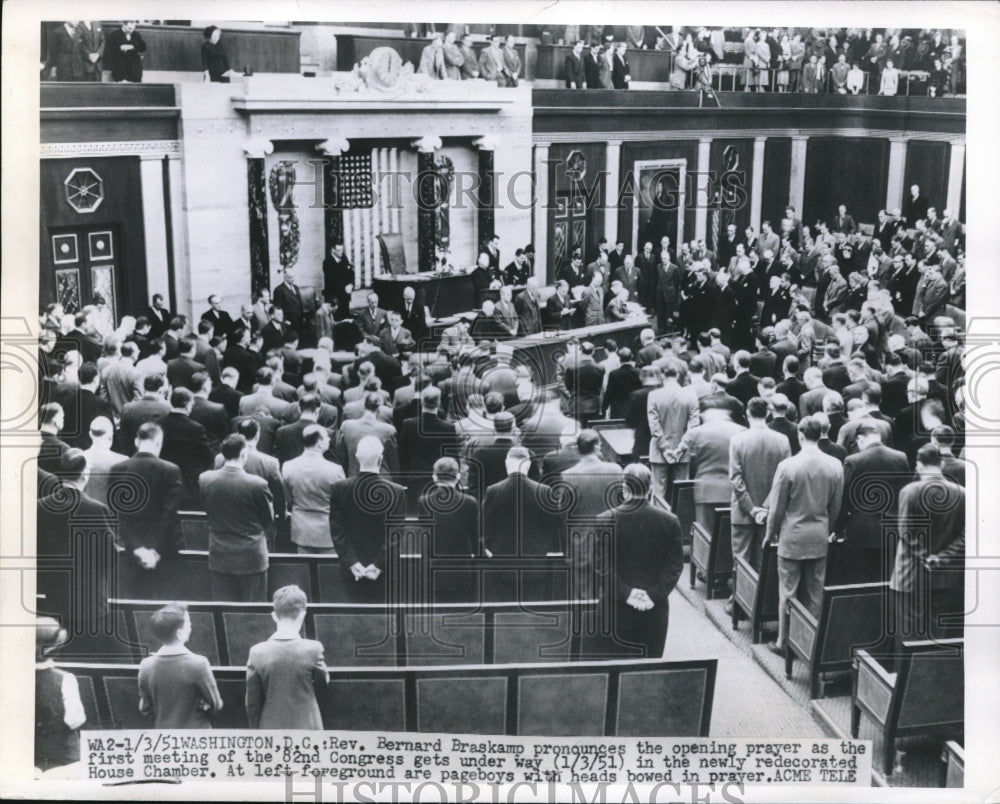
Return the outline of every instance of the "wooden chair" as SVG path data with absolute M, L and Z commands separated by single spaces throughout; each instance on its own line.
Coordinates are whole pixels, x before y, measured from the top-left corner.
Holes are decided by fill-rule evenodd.
M 729 506 L 718 506 L 714 508 L 713 525 L 710 532 L 698 522 L 691 524 L 691 560 L 689 570 L 690 587 L 694 589 L 698 571 L 702 573 L 706 580 L 706 596 L 708 600 L 714 599 L 720 589 L 724 589 L 728 580 L 732 577 L 732 557 L 731 510 Z
M 871 718 L 882 730 L 884 743 L 882 757 L 883 771 L 887 776 L 892 774 L 895 755 L 895 738 L 918 734 L 945 734 L 952 736 L 964 728 L 964 639 L 952 640 L 903 642 L 901 654 L 896 659 L 896 671 L 891 672 L 865 650 L 857 650 L 854 661 L 854 681 L 852 695 L 851 736 L 857 739 L 862 712 Z
M 765 622 L 777 621 L 779 614 L 779 602 L 777 568 L 777 551 L 774 545 L 769 544 L 762 549 L 760 571 L 755 570 L 745 558 L 741 557 L 735 560 L 734 598 L 732 612 L 732 630 L 738 630 L 739 613 L 743 612 L 749 620 L 753 644 L 759 644 L 763 638 L 763 626 Z
M 798 657 L 807 663 L 810 681 L 810 698 L 822 697 L 822 673 L 850 669 L 854 650 L 866 648 L 874 650 L 882 644 L 886 630 L 884 614 L 888 599 L 888 586 L 885 582 L 825 587 L 823 594 L 822 606 L 818 619 L 801 602 L 794 598 L 789 601 L 787 640 L 785 659 L 786 678 L 791 679 L 794 659 Z
M 672 512 L 678 517 L 681 527 L 682 541 L 686 548 L 691 549 L 691 526 L 694 521 L 695 513 L 694 494 L 694 481 L 689 479 L 675 481 L 670 490 L 669 502 Z
M 407 267 L 402 235 L 397 233 L 386 233 L 377 235 L 382 261 L 383 272 L 396 276 L 417 272 L 415 268 L 411 269 Z

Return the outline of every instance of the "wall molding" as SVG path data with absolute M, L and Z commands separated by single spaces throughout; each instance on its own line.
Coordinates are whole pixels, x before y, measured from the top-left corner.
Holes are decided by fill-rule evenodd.
M 170 157 L 180 157 L 181 145 L 179 140 L 149 140 L 143 141 L 64 143 L 48 143 L 40 145 L 40 158 L 47 159 L 113 156 Z
M 569 143 L 605 143 L 610 141 L 627 142 L 655 142 L 669 136 L 670 141 L 683 140 L 699 140 L 765 138 L 804 138 L 837 137 L 882 138 L 939 142 L 964 145 L 966 139 L 949 134 L 861 128 L 771 129 L 732 129 L 688 130 L 665 132 L 652 131 L 562 132 L 544 132 L 532 137 L 535 145 L 547 145 Z

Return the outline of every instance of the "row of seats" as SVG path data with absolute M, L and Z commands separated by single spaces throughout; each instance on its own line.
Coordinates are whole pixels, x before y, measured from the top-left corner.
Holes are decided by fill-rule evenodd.
M 327 664 L 338 667 L 491 664 L 526 662 L 594 661 L 618 658 L 645 658 L 641 647 L 621 641 L 601 629 L 611 618 L 596 600 L 577 601 L 542 601 L 529 603 L 405 605 L 310 604 L 304 624 L 304 635 L 323 643 Z M 192 602 L 187 604 L 192 624 L 191 651 L 206 656 L 213 665 L 245 665 L 251 646 L 269 638 L 274 630 L 270 604 Z M 161 647 L 150 627 L 153 613 L 164 604 L 158 601 L 112 600 L 111 605 L 114 634 L 110 637 L 76 637 L 59 652 L 63 660 L 72 657 L 112 663 L 134 663 Z
M 807 668 L 810 699 L 823 698 L 825 674 L 853 671 L 851 734 L 857 738 L 862 714 L 870 718 L 882 732 L 882 769 L 886 775 L 892 774 L 897 736 L 940 734 L 951 736 L 964 726 L 964 642 L 960 623 L 931 623 L 932 639 L 895 644 L 887 635 L 890 631 L 891 593 L 886 582 L 825 586 L 819 616 L 814 616 L 800 600 L 790 600 L 784 674 L 790 681 L 795 661 L 802 661 Z M 754 645 L 762 641 L 766 624 L 775 624 L 780 615 L 776 547 L 763 547 L 759 571 L 742 557 L 732 562 L 730 508 L 716 507 L 711 529 L 692 523 L 691 588 L 699 574 L 704 581 L 709 601 L 723 592 L 735 569 L 731 625 L 737 631 L 741 615 L 747 619 Z M 962 769 L 954 751 L 944 751 L 951 778 Z
M 316 691 L 325 729 L 470 734 L 563 736 L 705 737 L 709 736 L 717 659 L 682 661 L 639 660 L 586 664 L 572 664 L 394 668 L 336 668 L 326 688 Z M 89 728 L 147 729 L 151 722 L 138 713 L 137 666 L 64 663 L 58 666 L 77 677 Z M 244 667 L 214 667 L 213 671 L 224 705 L 213 720 L 215 728 L 246 728 Z M 587 700 L 588 706 L 572 705 Z

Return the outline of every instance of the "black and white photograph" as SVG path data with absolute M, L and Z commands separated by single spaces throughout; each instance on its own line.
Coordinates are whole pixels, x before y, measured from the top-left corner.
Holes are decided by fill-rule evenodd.
M 996 592 L 998 426 L 996 219 L 995 5 L 945 3 L 387 3 L 10 3 L 5 4 L 3 198 L 2 624 L 5 794 L 15 798 L 403 801 L 985 801 L 1000 788 L 1000 593 Z

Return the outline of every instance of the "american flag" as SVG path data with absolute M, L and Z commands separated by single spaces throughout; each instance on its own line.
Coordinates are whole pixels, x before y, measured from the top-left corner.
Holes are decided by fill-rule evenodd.
M 373 277 L 382 273 L 381 252 L 377 239 L 378 234 L 401 232 L 401 209 L 389 207 L 390 189 L 386 174 L 399 172 L 398 148 L 377 148 L 361 153 L 340 155 L 339 180 L 334 197 L 335 203 L 343 212 L 345 250 L 355 269 L 356 287 L 371 287 Z

